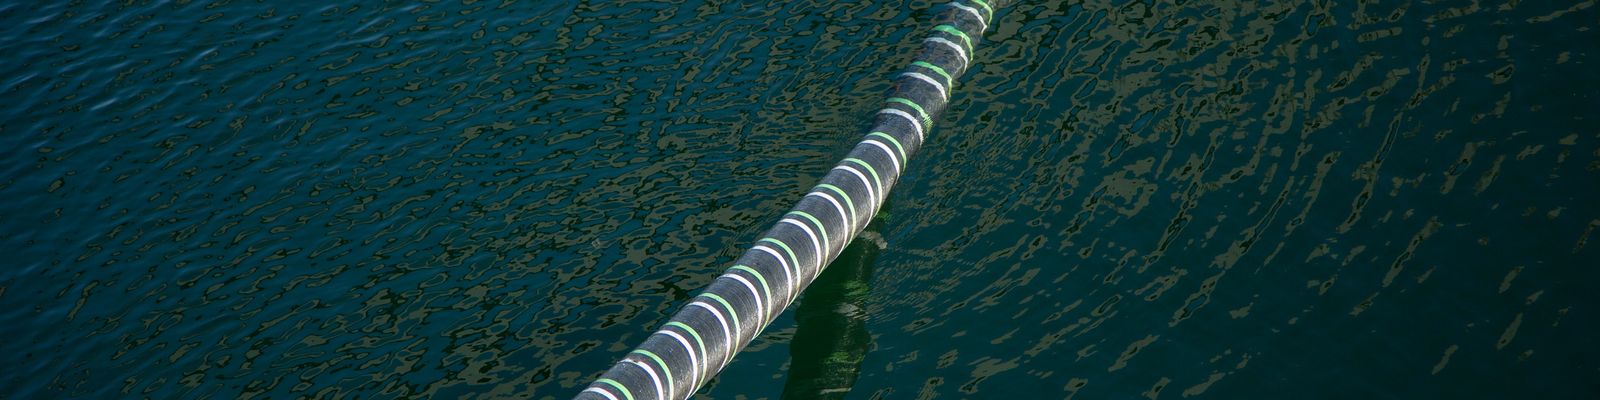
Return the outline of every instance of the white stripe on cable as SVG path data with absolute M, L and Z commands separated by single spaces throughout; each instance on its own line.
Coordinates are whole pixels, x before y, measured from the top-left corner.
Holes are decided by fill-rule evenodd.
M 623 362 L 635 365 L 643 369 L 650 377 L 654 384 L 658 400 L 665 400 L 666 396 L 662 383 L 657 373 L 649 366 L 641 362 L 629 359 L 624 359 Z
M 619 400 L 616 396 L 612 394 L 607 391 L 594 387 L 590 387 L 582 392 L 588 392 L 597 393 L 602 396 L 610 400 Z
M 879 111 L 879 114 L 888 114 L 900 116 L 906 119 L 913 127 L 916 132 L 919 139 L 919 142 L 924 139 L 923 127 L 918 120 L 907 112 L 892 108 L 886 108 Z
M 697 300 L 689 304 L 689 306 L 700 307 L 710 312 L 718 321 L 725 335 L 725 346 L 727 352 L 723 366 L 730 362 L 733 353 L 732 344 L 736 340 L 726 321 L 721 312 L 703 301 Z
M 814 196 L 820 197 L 826 200 L 836 208 L 841 219 L 846 219 L 850 218 L 842 204 L 827 194 L 819 191 L 814 191 L 807 194 L 807 197 Z M 853 221 L 847 221 L 846 232 L 853 230 Z
M 944 85 L 925 75 L 917 72 L 907 72 L 899 74 L 899 76 L 908 77 L 916 79 L 930 84 L 938 90 L 942 100 L 948 101 L 948 93 Z
M 957 2 L 952 2 L 947 4 L 972 14 L 977 19 L 981 27 L 979 32 L 987 31 L 987 23 L 978 10 L 961 4 Z
M 760 313 L 758 317 L 759 326 L 764 326 L 769 322 L 766 318 L 768 311 L 763 305 L 761 298 L 763 294 L 750 282 L 744 278 L 730 272 L 724 276 L 735 280 L 742 284 L 750 291 L 752 297 L 755 301 L 758 309 Z M 771 299 L 770 294 L 766 294 L 767 304 L 771 304 Z
M 666 335 L 674 339 L 682 345 L 688 355 L 691 363 L 695 368 L 690 369 L 691 374 L 690 378 L 693 383 L 693 387 L 697 388 L 700 386 L 699 375 L 699 369 L 703 369 L 705 366 L 699 362 L 694 350 L 690 345 L 687 339 L 677 333 L 664 329 L 657 332 L 657 333 Z
M 894 154 L 886 145 L 874 139 L 867 139 L 862 142 L 864 144 L 869 144 L 875 147 L 882 149 L 891 160 L 894 167 L 895 176 L 900 175 L 900 166 L 898 158 Z
M 812 277 L 814 279 L 820 272 L 822 265 L 821 263 L 822 255 L 826 250 L 821 245 L 816 234 L 807 226 L 799 221 L 792 218 L 785 218 L 779 223 L 787 223 L 798 227 L 802 229 L 808 237 L 817 253 L 813 256 L 816 266 L 815 271 Z
M 834 168 L 834 170 L 844 169 L 858 178 L 868 193 L 871 209 L 876 209 L 881 203 L 878 202 L 871 183 L 863 173 L 848 165 L 839 165 Z
M 789 301 L 792 303 L 797 293 L 796 289 L 798 288 L 799 284 L 794 277 L 800 273 L 796 269 L 792 275 L 785 258 L 775 250 L 764 245 L 753 246 L 753 250 L 760 250 L 773 256 L 781 265 L 785 274 L 790 291 Z
M 959 45 L 946 39 L 939 37 L 931 37 L 924 40 L 924 42 L 932 42 L 946 45 L 955 51 L 962 62 L 961 66 L 961 70 L 965 70 L 969 60 L 965 50 Z

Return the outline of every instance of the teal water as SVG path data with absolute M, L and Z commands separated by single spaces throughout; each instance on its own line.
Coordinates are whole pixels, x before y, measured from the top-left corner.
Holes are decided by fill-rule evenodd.
M 318 5 L 237 1 L 0 3 L 1 108 L 0 249 L 8 253 L 0 284 L 0 398 L 569 397 L 615 361 L 717 274 L 858 139 L 893 75 L 909 59 L 935 2 L 456 2 Z M 1600 128 L 1593 116 L 1600 87 L 1600 11 L 1593 2 L 1445 2 L 1026 2 L 1001 11 L 951 103 L 874 228 L 883 245 L 858 243 L 816 287 L 699 393 L 708 398 L 992 398 L 1032 394 L 1050 398 L 1415 398 L 1592 398 L 1600 394 L 1599 300 Z

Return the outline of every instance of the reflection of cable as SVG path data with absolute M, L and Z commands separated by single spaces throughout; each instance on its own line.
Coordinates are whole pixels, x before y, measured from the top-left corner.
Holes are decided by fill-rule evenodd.
M 685 399 L 724 367 L 738 351 L 750 342 L 795 299 L 871 220 L 906 167 L 910 155 L 920 148 L 935 118 L 944 110 L 956 79 L 969 68 L 975 44 L 992 20 L 995 8 L 1008 0 L 955 0 L 937 14 L 934 26 L 914 62 L 895 78 L 896 85 L 866 137 L 774 226 L 723 274 L 639 346 L 578 395 L 579 399 Z
M 880 213 L 868 226 L 829 266 L 828 270 L 809 286 L 806 296 L 795 309 L 796 331 L 790 345 L 791 361 L 782 397 L 786 399 L 837 399 L 845 396 L 858 378 L 861 364 L 871 343 L 871 337 L 867 329 L 866 309 L 875 260 L 886 244 L 877 230 L 888 213 Z

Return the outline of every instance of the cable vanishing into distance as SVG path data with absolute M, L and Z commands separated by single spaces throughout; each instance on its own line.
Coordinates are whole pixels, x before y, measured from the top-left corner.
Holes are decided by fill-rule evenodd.
M 856 236 L 870 222 L 907 166 L 908 158 L 920 148 L 935 118 L 945 109 L 957 78 L 969 69 L 975 45 L 987 29 L 997 9 L 1009 0 L 957 0 L 946 4 L 935 16 L 935 23 L 913 63 L 894 78 L 896 84 L 867 135 L 790 211 L 718 278 L 647 339 L 577 395 L 577 399 L 662 400 L 687 398 L 718 372 L 788 306 Z

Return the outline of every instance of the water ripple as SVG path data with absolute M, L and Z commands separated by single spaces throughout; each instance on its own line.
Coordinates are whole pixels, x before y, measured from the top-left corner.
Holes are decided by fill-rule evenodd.
M 765 5 L 710 1 L 616 4 L 600 2 L 488 2 L 345 4 L 84 1 L 0 6 L 0 91 L 12 105 L 0 110 L 4 248 L 16 262 L 0 271 L 0 343 L 7 394 L 16 397 L 566 397 L 585 384 L 706 283 L 847 149 L 910 54 L 934 4 L 795 2 Z M 1577 365 L 1593 352 L 1592 269 L 1600 140 L 1585 108 L 1600 82 L 1592 67 L 1594 4 L 1446 3 L 1024 3 L 1001 13 L 945 116 L 895 193 L 863 320 L 871 337 L 853 397 L 990 397 L 1042 393 L 1104 397 L 1349 393 L 1404 397 L 1446 394 L 1509 397 L 1528 391 L 1579 393 L 1590 386 Z M 709 397 L 779 397 L 797 322 L 786 314 L 701 393 Z

